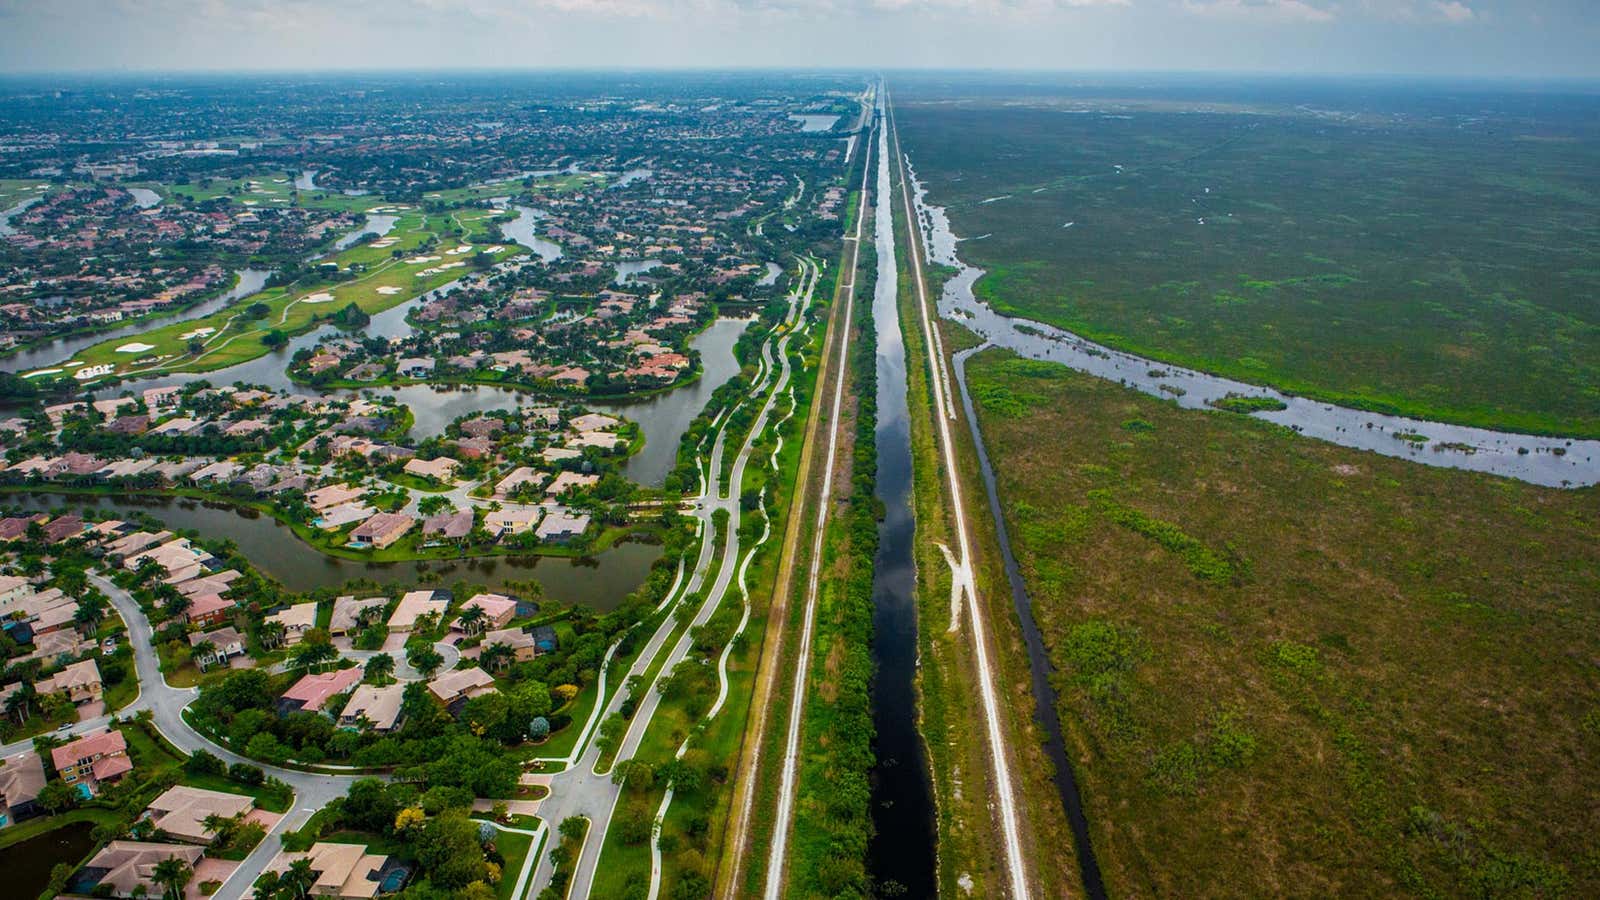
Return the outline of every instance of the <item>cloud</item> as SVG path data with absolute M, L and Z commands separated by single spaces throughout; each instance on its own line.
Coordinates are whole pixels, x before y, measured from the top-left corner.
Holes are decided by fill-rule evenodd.
M 1467 23 L 1476 20 L 1478 16 L 1474 9 L 1459 0 L 1435 0 L 1433 7 L 1436 14 L 1448 22 L 1455 24 Z
M 1302 23 L 1330 23 L 1337 17 L 1332 9 L 1301 0 L 1183 0 L 1183 9 L 1190 14 L 1217 18 L 1252 21 Z

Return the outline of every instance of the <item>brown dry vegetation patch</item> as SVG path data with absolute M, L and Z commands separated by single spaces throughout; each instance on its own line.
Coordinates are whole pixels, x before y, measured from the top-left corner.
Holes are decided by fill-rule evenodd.
M 1009 525 L 1062 686 L 1062 711 L 1080 764 L 1096 847 L 1113 895 L 1588 895 L 1599 894 L 1600 752 L 1600 491 L 1561 492 L 1471 473 L 1430 468 L 1328 445 L 1246 417 L 1185 410 L 1061 368 L 1030 366 L 991 350 L 969 364 L 975 396 L 986 386 L 1033 399 L 1025 415 L 979 413 L 996 466 Z M 1107 510 L 1134 511 L 1137 526 Z

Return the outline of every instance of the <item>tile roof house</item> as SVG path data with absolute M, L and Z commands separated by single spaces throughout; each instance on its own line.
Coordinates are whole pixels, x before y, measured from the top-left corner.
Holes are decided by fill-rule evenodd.
M 563 507 L 556 507 L 551 509 L 535 531 L 540 540 L 556 542 L 569 540 L 582 535 L 589 527 L 592 518 L 587 514 L 576 513 Z
M 37 796 L 46 783 L 46 777 L 42 761 L 38 754 L 30 749 L 0 761 L 0 828 L 39 814 L 44 810 L 37 804 Z
M 358 686 L 338 718 L 338 725 L 347 728 L 358 728 L 363 719 L 373 731 L 390 732 L 400 723 L 405 684 L 397 683 L 383 686 L 364 684 Z
M 255 806 L 251 796 L 207 790 L 176 784 L 149 804 L 144 816 L 158 829 L 176 839 L 192 844 L 209 844 L 217 835 L 205 827 L 204 822 L 211 815 L 227 818 L 248 814 Z
M 348 595 L 335 598 L 329 628 L 330 635 L 337 636 L 346 635 L 359 629 L 363 613 L 381 618 L 383 609 L 388 605 L 388 599 L 384 597 L 372 597 L 360 599 Z M 380 611 L 376 613 L 366 612 L 374 609 Z
M 484 528 L 489 534 L 500 537 L 527 532 L 539 522 L 543 512 L 535 506 L 525 508 L 509 508 L 489 511 L 485 513 Z
M 208 627 L 218 625 L 226 619 L 229 610 L 236 606 L 235 601 L 215 592 L 206 592 L 190 596 L 190 605 L 185 612 L 188 623 L 195 626 Z
M 448 605 L 447 600 L 435 597 L 436 592 L 431 590 L 418 590 L 405 593 L 388 620 L 387 627 L 391 633 L 409 632 L 415 628 L 418 618 L 431 613 L 443 615 Z
M 68 784 L 81 783 L 89 785 L 91 790 L 101 782 L 114 781 L 133 769 L 132 763 L 127 754 L 126 740 L 119 731 L 109 730 L 86 736 L 52 749 L 52 762 L 62 780 Z
M 505 595 L 482 593 L 474 596 L 463 604 L 458 612 L 458 617 L 451 625 L 451 629 L 457 631 L 466 631 L 459 616 L 470 608 L 481 608 L 485 615 L 481 622 L 482 626 L 489 629 L 503 628 L 514 618 L 516 610 L 516 602 Z
M 364 490 L 353 488 L 340 484 L 336 484 L 323 487 L 309 492 L 306 496 L 307 503 L 311 508 L 319 513 L 336 506 L 342 505 L 363 496 Z
M 378 512 L 353 530 L 349 536 L 351 546 L 358 543 L 369 544 L 374 548 L 381 550 L 394 544 L 413 528 L 417 521 L 410 516 L 402 513 Z
M 474 514 L 471 509 L 450 513 L 442 513 L 425 519 L 422 524 L 422 533 L 424 538 L 438 538 L 448 540 L 460 540 L 470 535 L 474 524 Z
M 265 617 L 264 622 L 281 623 L 284 628 L 284 646 L 294 646 L 300 642 L 305 632 L 315 626 L 318 605 L 314 602 L 307 602 L 288 606 Z
M 505 645 L 512 650 L 514 659 L 519 662 L 524 662 L 532 659 L 538 655 L 538 650 L 531 634 L 521 629 L 512 628 L 489 631 L 483 637 L 481 646 L 486 649 L 495 645 Z
M 407 461 L 402 471 L 419 477 L 430 478 L 440 482 L 449 482 L 453 478 L 454 472 L 458 465 L 456 460 L 445 457 L 440 457 L 435 459 L 425 460 L 414 458 Z
M 389 866 L 389 857 L 370 853 L 365 845 L 318 842 L 305 852 L 282 851 L 267 865 L 267 871 L 282 874 L 295 862 L 302 859 L 309 860 L 316 877 L 309 891 L 310 896 L 336 898 L 343 900 L 363 900 L 377 895 L 383 875 Z
M 176 858 L 193 868 L 205 853 L 201 847 L 161 843 L 117 840 L 110 843 L 87 863 L 81 872 L 83 879 L 95 885 L 95 894 L 123 898 L 139 896 L 160 897 L 165 889 L 153 881 L 156 865 L 165 859 Z
M 211 665 L 225 664 L 230 657 L 243 655 L 245 651 L 244 639 L 235 628 L 228 626 L 210 632 L 198 631 L 187 635 L 192 648 L 197 648 L 204 644 L 211 644 L 211 650 L 196 656 L 196 663 L 202 672 Z
M 448 706 L 497 689 L 495 680 L 480 667 L 452 670 L 440 675 L 428 683 L 428 688 L 438 701 Z
M 35 684 L 36 690 L 42 695 L 46 694 L 63 693 L 77 706 L 99 700 L 102 696 L 103 686 L 100 673 L 94 660 L 90 659 L 71 664 L 48 678 L 40 680 Z
M 279 711 L 285 714 L 296 711 L 321 711 L 330 698 L 350 690 L 362 679 L 362 670 L 357 667 L 330 672 L 305 675 L 283 694 L 278 703 Z

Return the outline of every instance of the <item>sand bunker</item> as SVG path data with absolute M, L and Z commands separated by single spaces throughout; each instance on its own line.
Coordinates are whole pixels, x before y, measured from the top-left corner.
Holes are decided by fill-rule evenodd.
M 405 260 L 410 264 L 425 264 L 439 261 L 442 258 L 438 256 L 418 256 Z
M 492 254 L 496 254 L 504 252 L 506 248 L 500 245 L 497 245 L 486 248 L 485 253 Z
M 197 338 L 210 336 L 215 333 L 216 329 L 211 327 L 205 327 L 196 329 L 180 335 L 179 339 L 185 341 Z
M 32 378 L 41 376 L 58 374 L 63 371 L 61 368 L 47 368 L 28 372 L 23 375 L 24 378 Z
M 447 254 L 452 255 L 461 255 L 472 251 L 473 247 L 470 245 L 465 245 L 446 251 Z
M 114 352 L 121 353 L 142 353 L 154 349 L 154 346 L 146 343 L 133 342 L 116 347 Z
M 331 302 L 335 299 L 331 293 L 325 292 L 319 292 L 304 297 L 301 302 L 312 304 L 319 304 Z
M 381 295 L 390 296 L 401 293 L 401 288 L 393 286 L 381 286 L 376 289 L 376 292 Z

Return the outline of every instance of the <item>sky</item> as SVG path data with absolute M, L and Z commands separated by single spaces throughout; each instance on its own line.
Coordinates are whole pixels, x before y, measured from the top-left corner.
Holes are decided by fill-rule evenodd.
M 1600 78 L 1600 0 L 0 0 L 0 72 L 526 68 L 706 68 L 739 67 L 947 68 L 1406 74 L 1434 76 Z

